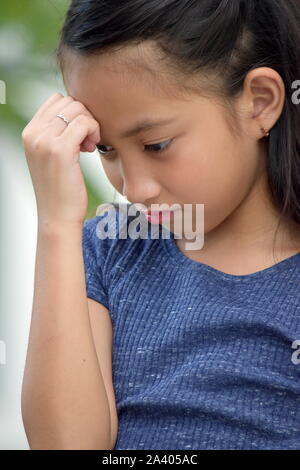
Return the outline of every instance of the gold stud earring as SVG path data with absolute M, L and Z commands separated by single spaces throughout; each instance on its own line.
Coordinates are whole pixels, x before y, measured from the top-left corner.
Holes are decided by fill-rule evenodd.
M 264 136 L 265 137 L 269 137 L 270 133 L 271 132 L 269 132 L 263 127 L 262 126 L 261 130 Z

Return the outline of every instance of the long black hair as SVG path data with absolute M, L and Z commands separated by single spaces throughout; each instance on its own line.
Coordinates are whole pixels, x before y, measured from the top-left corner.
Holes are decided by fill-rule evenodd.
M 158 47 L 163 63 L 172 69 L 184 90 L 187 83 L 185 78 L 213 72 L 214 79 L 211 83 L 212 90 L 229 103 L 233 101 L 243 89 L 243 83 L 248 72 L 259 67 L 270 67 L 279 73 L 285 85 L 286 97 L 282 114 L 270 132 L 267 142 L 267 161 L 268 181 L 273 201 L 280 212 L 280 220 L 293 221 L 300 225 L 300 109 L 291 98 L 294 92 L 293 83 L 300 78 L 300 0 L 72 0 L 60 32 L 60 39 L 56 52 L 57 63 L 63 73 L 64 67 L 64 51 L 70 49 L 73 53 L 83 56 L 91 56 L 114 51 L 129 45 L 137 45 L 147 40 L 153 41 Z M 236 129 L 239 124 L 235 121 Z

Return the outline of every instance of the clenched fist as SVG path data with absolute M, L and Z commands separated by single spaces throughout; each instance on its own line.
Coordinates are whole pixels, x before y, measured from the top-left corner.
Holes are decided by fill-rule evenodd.
M 22 135 L 22 141 L 35 193 L 39 224 L 58 227 L 68 224 L 83 224 L 86 216 L 88 201 L 87 193 L 79 161 L 80 151 L 93 151 L 100 140 L 100 128 L 98 123 L 84 105 L 69 96 L 65 97 L 59 93 L 54 93 L 43 104 L 23 130 Z M 55 115 L 63 114 L 70 123 L 68 124 Z

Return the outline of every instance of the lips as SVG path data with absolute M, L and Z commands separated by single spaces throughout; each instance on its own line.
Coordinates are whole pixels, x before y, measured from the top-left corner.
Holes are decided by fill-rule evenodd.
M 146 212 L 146 215 L 149 216 L 157 216 L 167 214 L 169 214 L 174 211 L 152 211 L 150 210 Z
M 174 211 L 155 211 L 157 212 L 152 211 L 148 211 L 145 215 L 147 219 L 149 222 L 159 224 L 165 221 L 170 220 L 171 220 L 174 213 Z

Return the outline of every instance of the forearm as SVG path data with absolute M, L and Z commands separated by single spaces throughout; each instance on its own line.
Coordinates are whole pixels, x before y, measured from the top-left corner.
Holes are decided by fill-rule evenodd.
M 23 421 L 30 447 L 34 449 L 109 449 L 111 436 L 109 404 L 93 340 L 87 304 L 82 249 L 82 226 L 50 232 L 44 228 L 38 229 L 33 306 L 27 354 L 22 387 L 22 411 Z

